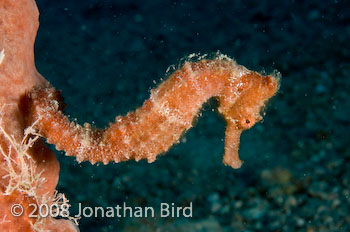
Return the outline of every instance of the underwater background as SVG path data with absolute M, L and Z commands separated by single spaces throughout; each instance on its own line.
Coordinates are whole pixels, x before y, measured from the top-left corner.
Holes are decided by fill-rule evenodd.
M 58 190 L 66 194 L 72 205 L 71 214 L 78 213 L 78 202 L 84 206 L 103 207 L 121 205 L 158 208 L 161 203 L 173 203 L 177 206 L 186 206 L 193 202 L 193 217 L 167 218 L 154 217 L 140 218 L 81 218 L 79 227 L 81 231 L 143 231 L 203 231 L 318 231 L 350 231 L 350 1 L 247 1 L 223 0 L 181 1 L 169 0 L 131 1 L 109 0 L 61 1 L 37 0 L 40 16 L 40 25 L 35 49 L 37 69 L 57 88 L 61 90 L 67 105 L 65 112 L 80 123 L 89 122 L 103 128 L 118 115 L 124 115 L 140 106 L 150 96 L 150 89 L 156 87 L 166 75 L 167 68 L 192 53 L 211 54 L 219 51 L 232 57 L 239 63 L 253 70 L 270 73 L 276 69 L 282 74 L 281 87 L 277 95 L 269 102 L 263 122 L 244 132 L 241 138 L 240 157 L 245 161 L 241 169 L 235 170 L 222 164 L 225 122 L 216 112 L 217 103 L 213 100 L 204 105 L 200 116 L 191 130 L 182 138 L 181 143 L 149 165 L 146 160 L 104 165 L 78 164 L 75 158 L 64 156 L 63 152 L 56 152 L 61 166 Z

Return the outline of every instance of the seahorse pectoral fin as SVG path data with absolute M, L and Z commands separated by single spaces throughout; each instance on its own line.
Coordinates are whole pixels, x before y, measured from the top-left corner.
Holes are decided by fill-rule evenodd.
M 225 151 L 223 159 L 223 163 L 230 166 L 235 169 L 241 168 L 242 162 L 240 159 L 238 153 L 240 141 L 240 136 L 242 132 L 242 130 L 237 128 L 235 124 L 231 122 L 228 122 L 227 125 L 225 135 Z

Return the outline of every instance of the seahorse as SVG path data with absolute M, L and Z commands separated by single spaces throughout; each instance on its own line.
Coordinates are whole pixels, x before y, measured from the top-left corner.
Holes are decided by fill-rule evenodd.
M 250 128 L 262 119 L 261 113 L 268 100 L 275 95 L 279 87 L 279 78 L 277 74 L 264 76 L 239 65 L 232 59 L 219 53 L 212 59 L 203 58 L 196 61 L 187 61 L 156 88 L 152 90 L 150 98 L 139 108 L 125 116 L 117 116 L 114 123 L 104 129 L 96 129 L 86 123 L 82 126 L 70 121 L 63 113 L 62 99 L 59 92 L 49 85 L 33 89 L 26 94 L 22 103 L 28 112 L 28 123 L 36 122 L 36 126 L 42 136 L 46 138 L 48 143 L 54 144 L 58 150 L 64 150 L 67 155 L 76 157 L 78 162 L 89 160 L 91 163 L 102 162 L 106 164 L 112 161 L 116 163 L 132 159 L 139 160 L 145 158 L 150 162 L 154 161 L 158 155 L 167 152 L 172 145 L 179 142 L 182 135 L 191 128 L 203 104 L 213 97 L 217 98 L 219 102 L 218 112 L 224 116 L 227 124 L 225 135 L 224 164 L 238 169 L 242 163 L 238 154 L 241 132 Z

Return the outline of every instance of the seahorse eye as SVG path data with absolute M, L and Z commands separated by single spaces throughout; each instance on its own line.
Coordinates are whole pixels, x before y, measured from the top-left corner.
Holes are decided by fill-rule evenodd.
M 249 117 L 245 118 L 242 118 L 242 120 L 240 122 L 242 128 L 244 129 L 248 129 L 250 128 L 255 124 L 256 120 L 253 119 L 255 118 Z

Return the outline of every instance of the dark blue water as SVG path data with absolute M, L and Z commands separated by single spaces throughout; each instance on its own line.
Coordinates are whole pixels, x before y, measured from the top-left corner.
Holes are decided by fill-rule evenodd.
M 204 105 L 201 116 L 194 127 L 183 138 L 181 142 L 151 165 L 145 161 L 93 166 L 89 163 L 78 164 L 74 158 L 64 156 L 62 152 L 56 152 L 61 165 L 60 181 L 57 189 L 66 194 L 72 205 L 71 214 L 77 214 L 79 203 L 87 207 L 113 207 L 125 204 L 131 207 L 151 207 L 158 211 L 161 203 L 182 207 L 192 205 L 193 217 L 160 217 L 157 211 L 155 217 L 83 217 L 80 221 L 80 231 L 309 231 L 350 231 L 350 151 L 349 147 L 350 113 L 350 1 L 171 1 L 167 0 L 137 1 L 97 0 L 77 1 L 63 0 L 59 1 L 37 0 L 40 13 L 40 24 L 35 51 L 38 70 L 57 88 L 61 90 L 67 104 L 66 113 L 80 122 L 94 122 L 97 127 L 106 127 L 118 115 L 124 115 L 140 106 L 149 96 L 149 90 L 160 83 L 170 65 L 179 63 L 180 59 L 192 53 L 210 53 L 219 51 L 236 59 L 241 64 L 253 70 L 271 72 L 277 69 L 282 75 L 281 89 L 274 99 L 270 102 L 263 122 L 243 134 L 241 141 L 240 155 L 245 162 L 241 169 L 235 170 L 221 164 L 225 122 L 214 110 L 218 104 L 213 100 Z

